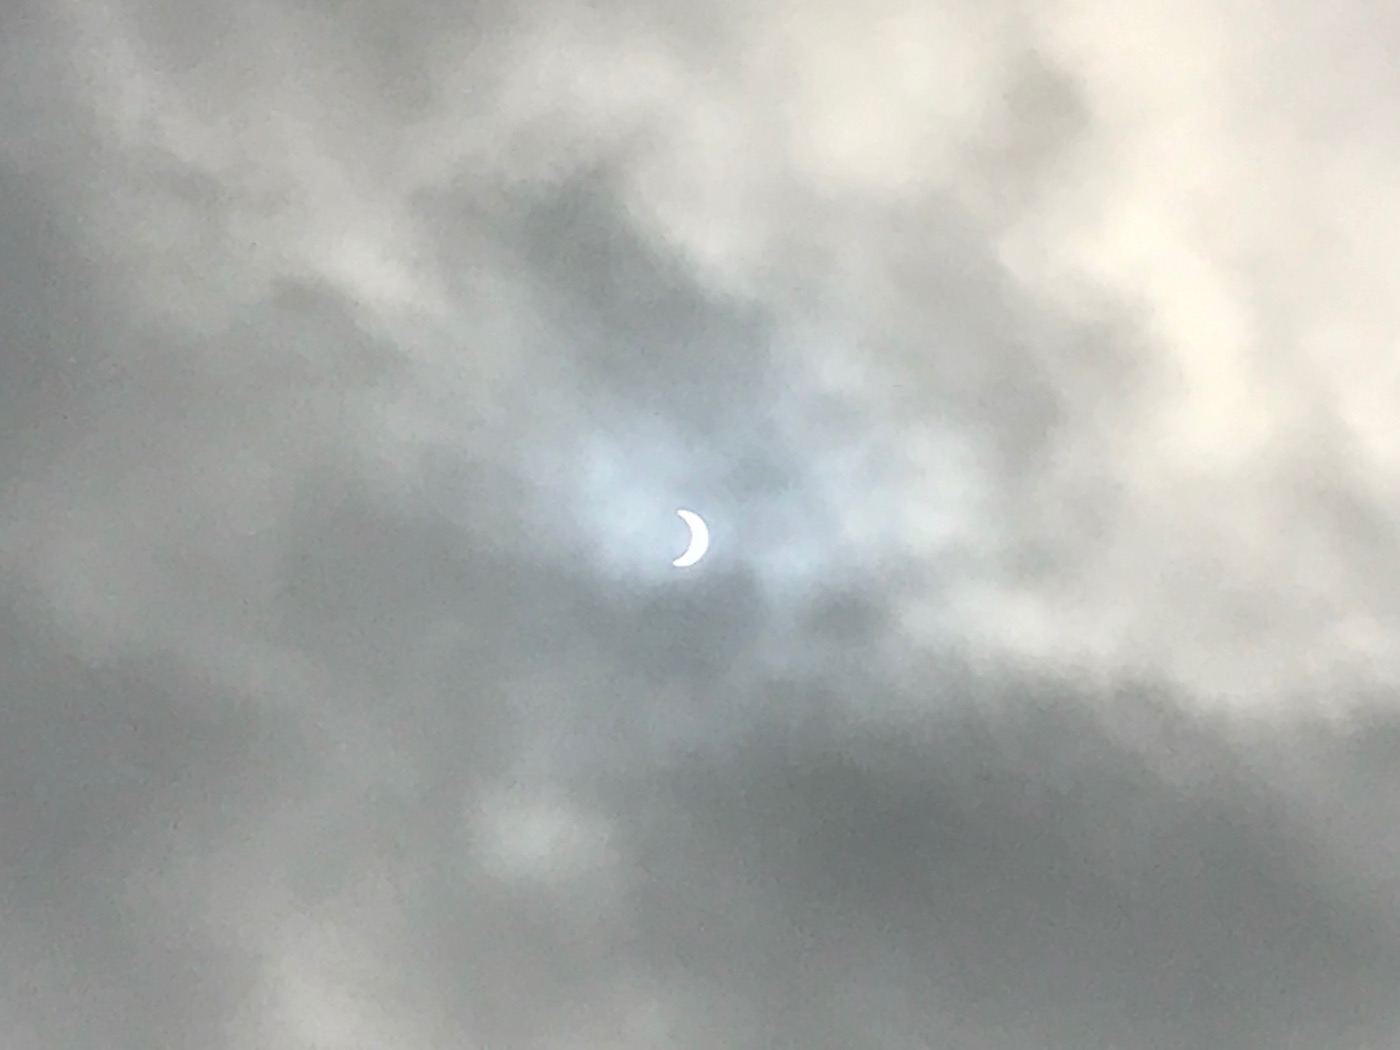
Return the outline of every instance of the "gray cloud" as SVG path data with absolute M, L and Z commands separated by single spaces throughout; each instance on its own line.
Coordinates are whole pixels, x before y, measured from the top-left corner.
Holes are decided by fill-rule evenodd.
M 3 16 L 0 220 L 0 1035 L 7 1045 L 55 1047 L 1330 1047 L 1391 1046 L 1400 1031 L 1400 858 L 1396 854 L 1393 412 L 1385 349 L 1393 338 L 1394 18 L 1380 8 L 1256 13 L 1148 3 L 1129 25 L 1097 8 L 888 3 L 873 8 L 416 4 L 403 8 L 75 3 Z M 694 572 L 673 572 L 684 504 L 712 520 L 716 548 Z

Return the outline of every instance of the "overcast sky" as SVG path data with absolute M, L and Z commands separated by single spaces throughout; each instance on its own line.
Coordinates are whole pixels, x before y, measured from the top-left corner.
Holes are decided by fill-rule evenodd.
M 1145 0 L 772 2 L 432 0 L 14 0 L 0 12 L 0 1043 L 7 1050 L 1394 1050 L 1400 1046 L 1400 9 L 1388 0 Z M 671 568 L 687 539 L 677 506 L 708 518 L 714 547 L 692 570 Z

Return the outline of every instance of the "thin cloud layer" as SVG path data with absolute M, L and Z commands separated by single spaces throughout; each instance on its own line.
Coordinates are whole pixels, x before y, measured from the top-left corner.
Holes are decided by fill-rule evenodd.
M 6 112 L 0 125 L 0 697 L 0 1038 L 14 1047 L 1171 1047 L 1383 1047 L 1400 1040 L 1395 674 L 1395 340 L 1396 18 L 1388 9 L 1163 5 L 914 5 L 872 7 L 418 4 L 397 8 L 76 2 L 0 15 Z M 715 547 L 687 574 L 669 567 L 684 540 L 677 505 L 706 514 Z

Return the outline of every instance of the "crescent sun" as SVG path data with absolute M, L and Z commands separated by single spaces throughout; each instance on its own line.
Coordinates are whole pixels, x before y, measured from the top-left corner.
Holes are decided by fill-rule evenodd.
M 689 510 L 682 509 L 677 511 L 678 516 L 686 523 L 690 530 L 690 541 L 686 551 L 672 562 L 673 567 L 684 568 L 694 565 L 703 558 L 709 548 L 709 531 L 707 525 L 699 515 Z

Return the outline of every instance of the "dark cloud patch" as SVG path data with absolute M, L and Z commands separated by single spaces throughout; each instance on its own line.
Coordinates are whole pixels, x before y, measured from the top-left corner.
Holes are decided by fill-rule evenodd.
M 974 151 L 975 163 L 980 169 L 983 191 L 991 195 L 997 213 L 1010 217 L 1024 212 L 1056 174 L 1055 169 L 1073 159 L 1076 145 L 1086 145 L 1093 121 L 1090 105 L 1072 71 L 1054 62 L 1039 50 L 1026 50 L 1012 66 L 1000 102 L 1000 111 L 982 129 L 983 140 Z
M 755 741 L 730 763 L 669 770 L 661 783 L 618 803 L 633 816 L 644 872 L 637 909 L 655 938 L 653 963 L 744 1002 L 756 1016 L 776 1007 L 778 1040 L 798 1030 L 821 1046 L 872 1039 L 874 1028 L 845 1028 L 843 992 L 874 967 L 912 1008 L 900 1029 L 931 1041 L 996 1018 L 1028 1025 L 1051 1045 L 1306 1044 L 1345 1030 L 1347 1039 L 1381 1036 L 1395 1020 L 1386 1001 L 1400 964 L 1392 923 L 1332 890 L 1306 856 L 1312 829 L 1291 822 L 1263 786 L 1206 736 L 1185 734 L 1197 750 L 1216 751 L 1217 776 L 1191 791 L 1173 787 L 1106 739 L 1066 695 L 1056 710 L 989 726 L 957 717 L 940 721 L 931 746 L 858 730 L 801 744 Z M 1127 799 L 1105 823 L 1096 799 Z
M 39 173 L 8 166 L 6 182 L 8 190 L 0 204 L 0 240 L 5 246 L 0 266 L 0 311 L 5 333 L 5 352 L 0 357 L 0 411 L 7 422 L 0 445 L 0 463 L 12 477 L 27 458 L 51 454 L 55 434 L 80 406 L 84 396 L 102 384 L 112 314 L 121 310 L 120 295 L 72 213 L 72 198 Z
M 627 198 L 618 170 L 606 165 L 578 173 L 558 184 L 536 189 L 467 190 L 425 199 L 425 212 L 442 235 L 448 259 L 460 258 L 453 244 L 481 245 L 506 279 L 527 287 L 536 323 L 547 326 L 548 344 L 539 346 L 532 364 L 546 387 L 562 380 L 579 383 L 572 396 L 582 400 L 597 426 L 607 428 L 615 416 L 635 413 L 664 420 L 686 441 L 715 442 L 737 429 L 752 427 L 778 381 L 771 358 L 772 321 L 752 304 L 733 301 L 707 290 L 683 255 L 657 238 Z
M 221 1045 L 220 1026 L 239 1009 L 258 979 L 255 961 L 220 939 L 208 921 L 211 905 L 177 874 L 185 863 L 255 830 L 258 815 L 298 798 L 318 767 L 307 726 L 293 714 L 263 710 L 255 698 L 224 692 L 179 667 L 177 658 L 156 653 L 95 664 L 72 653 L 60 633 L 27 615 L 23 591 L 8 578 L 0 670 L 5 686 L 0 712 L 0 836 L 0 898 L 6 918 L 6 1023 L 73 1046 Z

